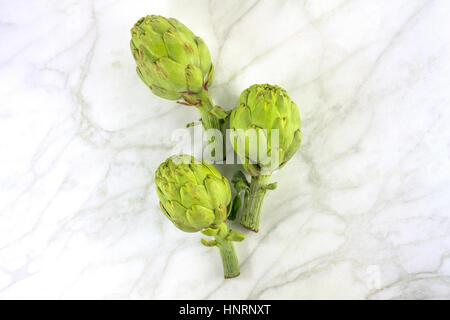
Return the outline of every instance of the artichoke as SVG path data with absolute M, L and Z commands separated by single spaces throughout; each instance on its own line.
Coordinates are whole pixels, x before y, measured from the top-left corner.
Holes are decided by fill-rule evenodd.
M 139 76 L 155 95 L 170 100 L 184 99 L 186 104 L 197 106 L 202 116 L 202 123 L 206 129 L 220 129 L 219 119 L 225 118 L 227 114 L 222 108 L 213 105 L 208 89 L 211 85 L 213 80 L 214 70 L 209 51 L 204 41 L 176 19 L 153 15 L 149 15 L 138 20 L 131 30 L 132 38 L 130 42 L 131 51 L 137 65 L 136 69 Z
M 183 155 L 181 156 L 173 156 L 160 165 L 155 174 L 155 178 L 161 209 L 168 219 L 177 227 L 186 232 L 197 232 L 212 225 L 218 225 L 224 222 L 227 216 L 228 209 L 227 208 L 231 200 L 231 193 L 229 184 L 227 179 L 220 174 L 215 167 L 204 162 L 198 162 L 192 156 Z
M 232 241 L 242 241 L 244 236 L 232 230 L 228 231 L 225 221 L 229 212 L 231 197 L 230 186 L 227 179 L 220 174 L 215 167 L 203 161 L 199 161 L 188 155 L 171 156 L 159 166 L 155 174 L 155 181 L 161 209 L 166 217 L 179 229 L 186 232 L 201 232 L 206 235 L 215 237 L 215 240 L 209 241 L 202 239 L 202 243 L 207 246 L 217 246 L 221 253 L 225 277 L 230 278 L 239 276 L 239 266 Z
M 286 164 L 293 156 L 301 144 L 302 134 L 300 128 L 300 115 L 298 107 L 290 98 L 285 90 L 277 86 L 264 84 L 260 85 L 253 85 L 242 92 L 237 106 L 230 115 L 231 141 L 234 149 L 241 159 L 245 170 L 251 175 L 251 184 L 246 181 L 244 176 L 235 175 L 235 180 L 239 181 L 241 186 L 237 190 L 245 190 L 244 207 L 240 223 L 247 228 L 257 232 L 259 228 L 260 212 L 266 191 L 275 188 L 276 184 L 269 184 L 270 177 L 273 172 Z M 253 145 L 249 134 L 252 130 L 256 135 Z

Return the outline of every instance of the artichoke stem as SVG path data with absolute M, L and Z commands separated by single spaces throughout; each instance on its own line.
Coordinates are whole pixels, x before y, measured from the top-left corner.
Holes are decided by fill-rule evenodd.
M 224 278 L 227 279 L 236 277 L 240 275 L 240 271 L 238 259 L 232 241 L 224 239 L 228 233 L 227 228 L 224 222 L 220 227 L 220 233 L 214 238 L 216 239 L 218 248 L 219 248 L 222 261 L 224 274 Z
M 201 115 L 201 121 L 203 126 L 205 130 L 214 129 L 221 131 L 221 129 L 220 120 L 218 119 L 214 116 L 209 113 L 207 108 L 202 105 L 202 106 L 199 107 L 199 111 Z
M 199 112 L 200 110 L 202 124 L 205 130 L 212 129 L 216 129 L 221 131 L 220 120 L 213 115 L 208 112 L 213 109 L 214 105 L 211 97 L 208 91 L 203 89 L 197 96 L 200 101 L 200 105 L 198 106 Z
M 240 222 L 244 227 L 252 231 L 257 232 L 259 231 L 260 217 L 262 207 L 264 198 L 267 191 L 266 187 L 269 183 L 270 175 L 262 175 L 260 176 L 252 176 L 251 180 L 250 189 L 249 191 L 245 193 L 244 206 Z
M 232 242 L 228 240 L 222 242 L 219 248 L 222 260 L 223 268 L 224 272 L 224 276 L 226 279 L 233 278 L 239 276 L 240 272 L 238 260 L 235 251 L 234 246 Z
M 200 100 L 200 105 L 197 107 L 201 115 L 201 120 L 204 130 L 215 129 L 221 132 L 223 140 L 222 143 L 222 148 L 223 160 L 225 160 L 226 154 L 226 138 L 225 129 L 222 125 L 220 119 L 208 112 L 213 109 L 214 105 L 210 95 L 208 91 L 204 89 L 201 93 L 197 94 L 198 99 Z M 214 136 L 207 142 L 210 144 L 214 143 Z M 214 158 L 215 153 L 214 152 L 210 155 Z

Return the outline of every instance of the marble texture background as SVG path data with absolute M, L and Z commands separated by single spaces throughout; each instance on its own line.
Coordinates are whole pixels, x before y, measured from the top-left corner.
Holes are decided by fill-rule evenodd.
M 223 299 L 312 299 L 316 298 L 397 299 L 450 298 L 450 47 L 449 0 L 412 0 L 216 1 L 105 1 L 0 1 L 0 190 L 0 298 L 91 298 L 160 299 L 164 298 Z M 262 230 L 236 246 L 241 262 L 241 277 L 224 281 L 217 249 L 200 246 L 200 234 L 186 234 L 174 228 L 160 213 L 153 178 L 155 169 L 173 150 L 176 143 L 170 138 L 173 131 L 198 118 L 196 110 L 154 97 L 137 76 L 129 48 L 129 30 L 137 19 L 149 13 L 177 17 L 208 43 L 216 69 L 216 81 L 211 91 L 216 103 L 230 110 L 243 89 L 254 83 L 273 83 L 284 87 L 300 107 L 304 137 L 302 147 L 288 165 L 273 176 L 280 187 L 268 193 L 263 211 Z

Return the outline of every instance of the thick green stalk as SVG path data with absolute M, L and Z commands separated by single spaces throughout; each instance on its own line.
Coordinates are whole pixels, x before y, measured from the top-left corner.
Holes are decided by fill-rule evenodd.
M 200 104 L 198 107 L 201 117 L 202 124 L 205 130 L 212 129 L 216 129 L 220 131 L 222 130 L 220 120 L 210 113 L 214 106 L 211 96 L 207 90 L 203 90 L 195 96 L 200 100 Z
M 195 96 L 200 100 L 200 105 L 197 107 L 201 115 L 201 121 L 204 129 L 207 130 L 212 129 L 216 129 L 220 131 L 222 135 L 222 147 L 223 159 L 225 159 L 226 153 L 226 140 L 225 129 L 223 125 L 222 126 L 222 121 L 209 112 L 215 107 L 208 91 L 207 90 L 203 90 Z M 207 143 L 214 143 L 216 137 L 211 137 Z M 215 152 L 212 152 L 211 156 L 213 157 L 215 156 Z
M 224 223 L 219 226 L 220 230 L 218 234 L 215 236 L 222 260 L 223 268 L 224 272 L 224 276 L 226 279 L 231 278 L 237 277 L 240 273 L 239 264 L 232 241 L 225 239 L 225 238 L 228 233 L 227 227 L 225 223 Z
M 263 203 L 264 197 L 267 191 L 267 186 L 269 183 L 270 175 L 263 175 L 261 176 L 252 176 L 249 191 L 246 192 L 244 202 L 244 206 L 240 222 L 244 227 L 251 230 L 255 232 L 259 232 L 260 216 Z

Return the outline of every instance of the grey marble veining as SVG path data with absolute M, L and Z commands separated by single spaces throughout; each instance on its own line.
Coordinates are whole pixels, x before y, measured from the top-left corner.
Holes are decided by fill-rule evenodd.
M 297 299 L 301 298 L 414 299 L 450 298 L 450 59 L 449 2 L 444 0 L 348 1 L 104 1 L 19 1 L 0 1 L 0 144 L 0 298 L 206 298 Z M 279 187 L 266 195 L 261 230 L 236 246 L 241 262 L 241 277 L 224 281 L 217 249 L 200 246 L 200 235 L 183 233 L 172 226 L 159 211 L 153 178 L 156 167 L 174 151 L 173 131 L 198 118 L 196 110 L 154 97 L 138 78 L 129 48 L 129 30 L 137 19 L 146 14 L 159 14 L 178 18 L 204 39 L 210 48 L 217 73 L 211 91 L 216 103 L 229 110 L 235 105 L 241 91 L 253 83 L 273 83 L 284 87 L 301 109 L 304 140 L 294 159 L 272 177 Z M 233 228 L 243 231 L 235 222 Z

